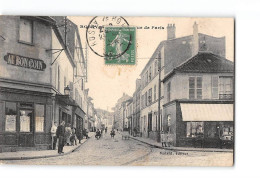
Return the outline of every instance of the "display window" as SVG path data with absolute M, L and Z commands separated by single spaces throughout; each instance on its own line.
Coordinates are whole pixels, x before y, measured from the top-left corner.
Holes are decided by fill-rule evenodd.
M 32 130 L 30 129 L 32 116 L 33 111 L 31 110 L 20 110 L 20 132 L 29 132 Z
M 220 132 L 219 136 L 221 140 L 231 140 L 229 141 L 233 140 L 233 131 L 234 133 L 233 129 L 233 125 L 225 125 L 220 127 Z
M 45 117 L 44 110 L 45 112 L 45 107 L 44 105 L 36 104 L 35 107 L 35 132 L 44 132 L 44 125 Z
M 204 137 L 204 122 L 187 122 L 186 131 L 186 137 L 196 138 L 203 137 Z
M 5 131 L 8 132 L 16 132 L 16 125 L 17 111 L 17 107 L 15 102 L 6 102 L 5 105 Z

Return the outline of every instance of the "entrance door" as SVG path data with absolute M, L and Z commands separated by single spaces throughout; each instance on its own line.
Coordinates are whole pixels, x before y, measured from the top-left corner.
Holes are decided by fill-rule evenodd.
M 83 119 L 81 117 L 77 116 L 76 117 L 76 131 L 78 131 L 78 132 L 83 130 Z
M 31 109 L 20 109 L 19 112 L 19 136 L 18 143 L 20 147 L 30 147 L 34 146 L 33 128 L 33 110 Z
M 149 137 L 149 132 L 152 131 L 152 113 L 151 113 L 149 114 L 148 115 L 148 135 Z

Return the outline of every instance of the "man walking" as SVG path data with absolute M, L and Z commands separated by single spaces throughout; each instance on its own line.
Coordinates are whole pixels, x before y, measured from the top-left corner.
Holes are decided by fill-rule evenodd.
M 63 150 L 65 139 L 64 140 L 65 128 L 65 121 L 62 121 L 60 125 L 58 126 L 57 130 L 56 135 L 59 140 L 58 145 L 58 152 L 59 154 L 64 153 Z

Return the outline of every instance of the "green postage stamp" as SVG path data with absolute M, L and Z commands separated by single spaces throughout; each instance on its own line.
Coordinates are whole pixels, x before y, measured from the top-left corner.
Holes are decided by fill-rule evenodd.
M 114 65 L 112 64 L 127 65 L 135 65 L 136 59 L 136 28 L 134 27 L 117 27 L 107 26 L 109 27 L 105 27 L 105 55 L 106 53 L 105 60 L 105 64 L 109 64 Z

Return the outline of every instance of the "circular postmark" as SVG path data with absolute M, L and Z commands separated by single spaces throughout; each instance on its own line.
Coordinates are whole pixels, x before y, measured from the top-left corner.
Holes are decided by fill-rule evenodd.
M 86 34 L 86 40 L 89 47 L 95 54 L 101 57 L 105 57 L 106 60 L 118 58 L 125 54 L 130 47 L 132 43 L 132 37 L 131 33 L 127 33 L 126 31 L 130 31 L 128 22 L 122 17 L 120 16 L 106 16 L 100 17 L 102 16 L 95 16 L 89 23 L 87 27 Z M 109 50 L 111 45 L 112 46 L 117 46 L 116 50 L 113 51 Z

